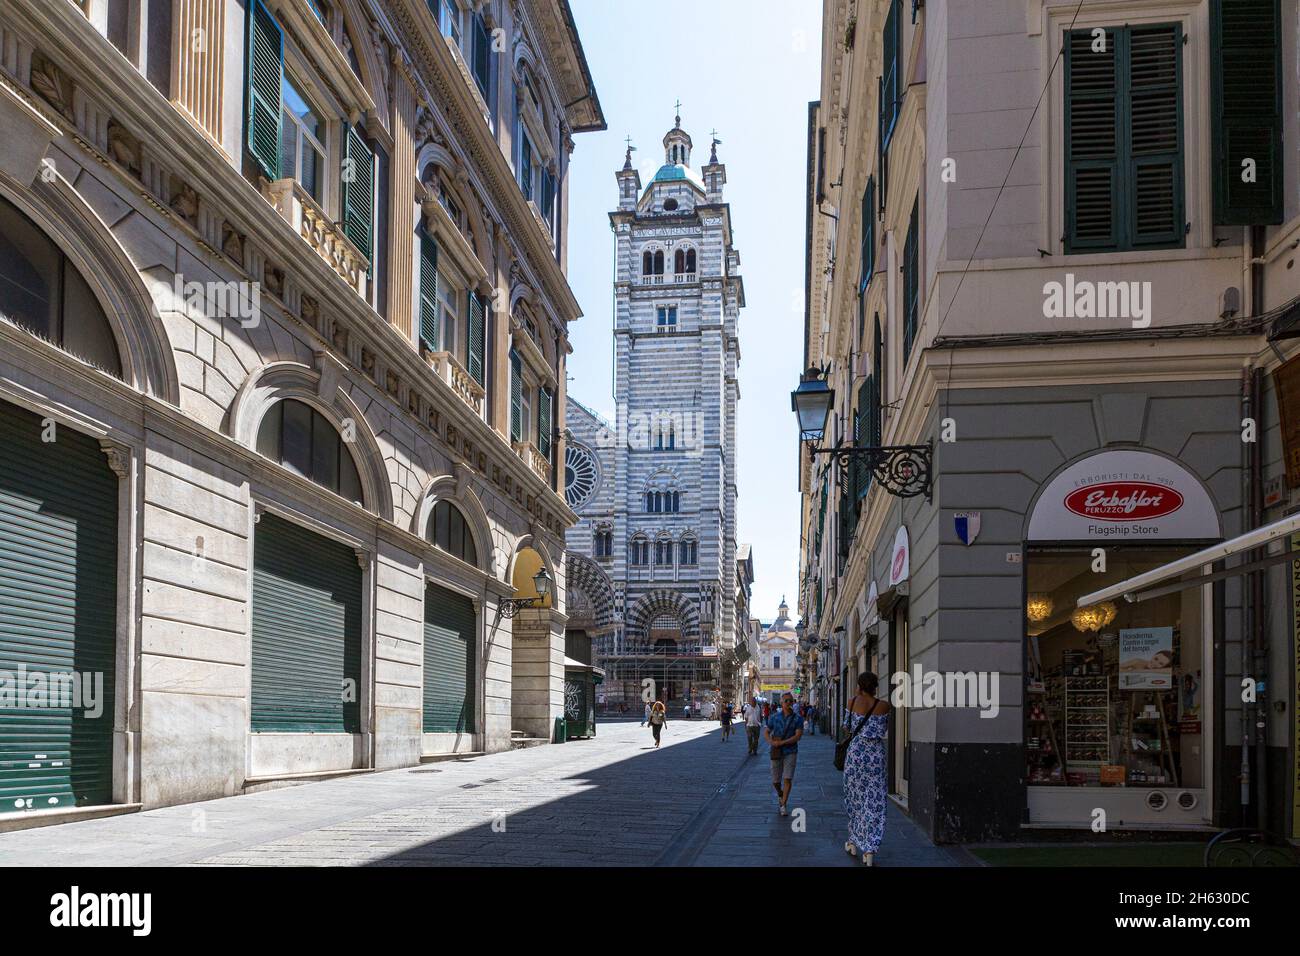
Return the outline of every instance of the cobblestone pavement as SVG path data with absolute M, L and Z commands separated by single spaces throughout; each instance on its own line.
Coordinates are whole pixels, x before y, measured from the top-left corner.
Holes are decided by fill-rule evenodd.
M 0 834 L 0 865 L 52 866 L 216 864 L 225 865 L 774 865 L 847 865 L 838 774 L 831 764 L 831 742 L 822 736 L 803 743 L 791 806 L 804 810 L 802 831 L 777 815 L 765 753 L 747 758 L 743 731 L 724 742 L 715 723 L 674 721 L 665 730 L 663 747 L 653 750 L 649 731 L 635 722 L 602 724 L 594 739 L 347 778 L 85 822 Z M 970 860 L 932 846 L 901 813 L 892 821 L 878 861 L 882 865 L 951 865 Z

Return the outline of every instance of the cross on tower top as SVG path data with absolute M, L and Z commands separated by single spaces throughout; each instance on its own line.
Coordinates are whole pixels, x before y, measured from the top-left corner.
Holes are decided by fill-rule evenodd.
M 679 97 L 675 104 L 675 126 L 680 128 L 681 123 L 680 108 L 682 104 Z

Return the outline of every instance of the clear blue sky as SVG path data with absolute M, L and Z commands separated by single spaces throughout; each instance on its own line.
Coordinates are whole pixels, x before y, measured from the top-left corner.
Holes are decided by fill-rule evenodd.
M 607 132 L 577 135 L 570 178 L 569 280 L 586 315 L 571 327 L 570 393 L 612 421 L 612 318 L 613 240 L 607 214 L 618 203 L 614 172 L 622 166 L 627 135 L 639 149 L 632 156 L 646 183 L 663 161 L 662 136 L 673 125 L 674 103 L 681 99 L 682 124 L 694 141 L 693 167 L 707 163 L 710 130 L 718 129 L 719 159 L 727 165 L 729 201 L 748 305 L 740 314 L 741 398 L 738 420 L 739 540 L 753 545 L 756 580 L 753 591 L 753 613 L 769 623 L 782 596 L 796 604 L 798 557 L 797 431 L 788 400 L 801 372 L 804 286 L 807 104 L 818 96 L 821 3 L 817 0 L 657 0 L 653 4 L 622 0 L 570 0 L 608 125 Z

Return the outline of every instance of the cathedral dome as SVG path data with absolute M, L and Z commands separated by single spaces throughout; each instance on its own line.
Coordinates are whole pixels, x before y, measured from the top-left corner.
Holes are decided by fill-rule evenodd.
M 685 181 L 695 186 L 703 192 L 705 189 L 703 181 L 697 173 L 687 165 L 668 163 L 660 167 L 651 181 L 651 185 L 657 182 L 664 182 Z

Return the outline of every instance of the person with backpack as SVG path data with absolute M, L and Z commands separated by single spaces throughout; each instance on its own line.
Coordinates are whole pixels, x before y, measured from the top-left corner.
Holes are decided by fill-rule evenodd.
M 662 701 L 656 700 L 651 706 L 648 720 L 653 734 L 655 748 L 660 747 L 662 729 L 666 723 L 666 719 L 667 709 Z

